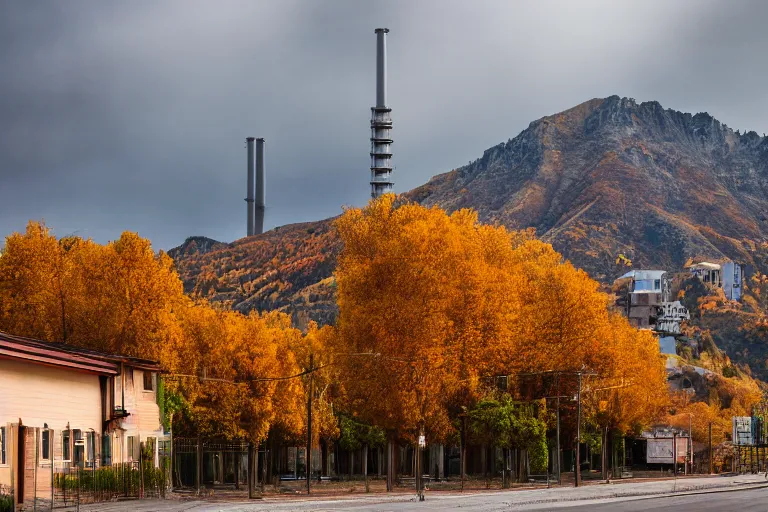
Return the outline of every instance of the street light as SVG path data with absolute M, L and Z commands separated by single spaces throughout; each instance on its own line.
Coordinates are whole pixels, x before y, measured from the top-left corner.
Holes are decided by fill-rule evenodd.
M 687 449 L 688 455 L 688 462 L 690 465 L 690 469 L 689 474 L 693 474 L 693 457 L 692 434 L 692 415 L 689 411 L 688 416 L 689 414 L 689 430 L 688 451 Z

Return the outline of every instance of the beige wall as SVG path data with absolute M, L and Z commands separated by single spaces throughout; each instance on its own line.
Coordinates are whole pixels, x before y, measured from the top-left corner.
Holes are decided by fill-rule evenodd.
M 125 389 L 125 409 L 130 415 L 120 421 L 119 425 L 124 431 L 113 435 L 113 462 L 128 462 L 131 458 L 128 446 L 128 437 L 134 437 L 136 443 L 146 442 L 147 438 L 152 437 L 159 441 L 165 439 L 159 415 L 159 407 L 156 400 L 157 386 L 157 375 L 153 381 L 153 391 L 144 391 L 144 371 L 137 369 L 130 370 L 126 368 Z M 116 390 L 115 403 L 120 405 L 121 401 L 120 383 L 122 379 L 118 376 Z
M 102 431 L 101 410 L 101 397 L 99 379 L 97 375 L 18 361 L 0 359 L 0 424 L 17 423 L 20 417 L 24 426 L 43 427 L 46 422 L 50 428 L 60 431 L 70 423 L 71 428 L 85 430 L 92 429 L 98 433 Z
M 30 427 L 43 427 L 46 423 L 54 432 L 51 441 L 51 449 L 55 451 L 56 457 L 61 457 L 60 434 L 69 423 L 71 428 L 86 431 L 91 429 L 100 434 L 102 430 L 101 411 L 101 395 L 98 375 L 12 360 L 0 360 L 0 425 L 6 426 L 6 436 L 7 464 L 0 467 L 0 485 L 11 485 L 10 464 L 16 456 L 17 430 L 10 424 L 17 424 L 20 418 L 23 425 Z M 30 448 L 34 450 L 34 442 Z
M 61 432 L 69 425 L 71 429 L 92 430 L 102 435 L 101 389 L 97 375 L 18 361 L 0 359 L 0 425 L 17 424 L 20 417 L 24 426 L 41 428 L 46 424 L 55 431 L 53 442 L 56 459 L 61 460 Z M 127 451 L 128 436 L 133 436 L 137 443 L 144 442 L 151 436 L 158 441 L 165 439 L 159 416 L 159 408 L 156 401 L 157 379 L 155 375 L 153 391 L 144 391 L 142 370 L 132 369 L 132 378 L 126 378 L 125 406 L 129 415 L 115 424 L 123 429 L 112 433 L 112 463 L 126 462 L 131 459 Z M 10 467 L 0 465 L 0 485 L 10 483 Z M 114 404 L 119 405 L 121 401 L 120 384 L 121 378 L 118 374 Z M 16 439 L 8 439 L 7 446 L 9 463 L 12 455 L 11 442 Z

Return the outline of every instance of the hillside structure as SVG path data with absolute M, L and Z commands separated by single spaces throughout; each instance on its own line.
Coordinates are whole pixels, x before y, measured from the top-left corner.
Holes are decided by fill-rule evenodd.
M 669 274 L 663 270 L 632 270 L 621 276 L 618 280 L 628 280 L 627 289 L 627 296 L 625 300 L 625 311 L 630 323 L 639 328 L 651 329 L 660 333 L 680 334 L 681 322 L 690 318 L 689 311 L 678 301 L 671 301 L 671 288 Z
M 33 497 L 52 496 L 54 475 L 70 472 L 78 468 L 91 472 L 105 466 L 139 461 L 141 446 L 157 468 L 161 456 L 170 450 L 170 433 L 163 428 L 158 398 L 161 369 L 157 362 L 72 347 L 61 343 L 54 343 L 15 336 L 0 332 L 0 465 L 0 488 L 12 491 L 17 510 L 33 509 Z
M 741 299 L 742 291 L 742 270 L 741 265 L 730 260 L 725 260 L 720 263 L 716 263 L 707 261 L 701 261 L 687 266 L 692 276 L 698 277 L 702 282 L 711 288 L 721 288 L 727 299 L 738 301 Z

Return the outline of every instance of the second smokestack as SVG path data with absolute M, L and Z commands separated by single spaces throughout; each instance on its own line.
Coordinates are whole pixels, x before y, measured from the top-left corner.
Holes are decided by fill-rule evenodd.
M 264 156 L 264 138 L 256 138 L 256 174 L 254 212 L 254 234 L 263 234 L 265 207 L 265 179 Z
M 247 205 L 247 232 L 246 236 L 250 236 L 254 234 L 254 143 L 255 137 L 246 137 L 247 149 L 247 192 L 245 200 Z

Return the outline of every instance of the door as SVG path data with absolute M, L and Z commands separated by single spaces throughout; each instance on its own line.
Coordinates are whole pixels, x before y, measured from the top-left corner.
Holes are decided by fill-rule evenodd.
M 17 503 L 22 504 L 24 500 L 25 467 L 26 459 L 25 461 L 27 427 L 20 425 L 19 424 L 18 431 L 17 462 L 16 468 L 17 496 Z

